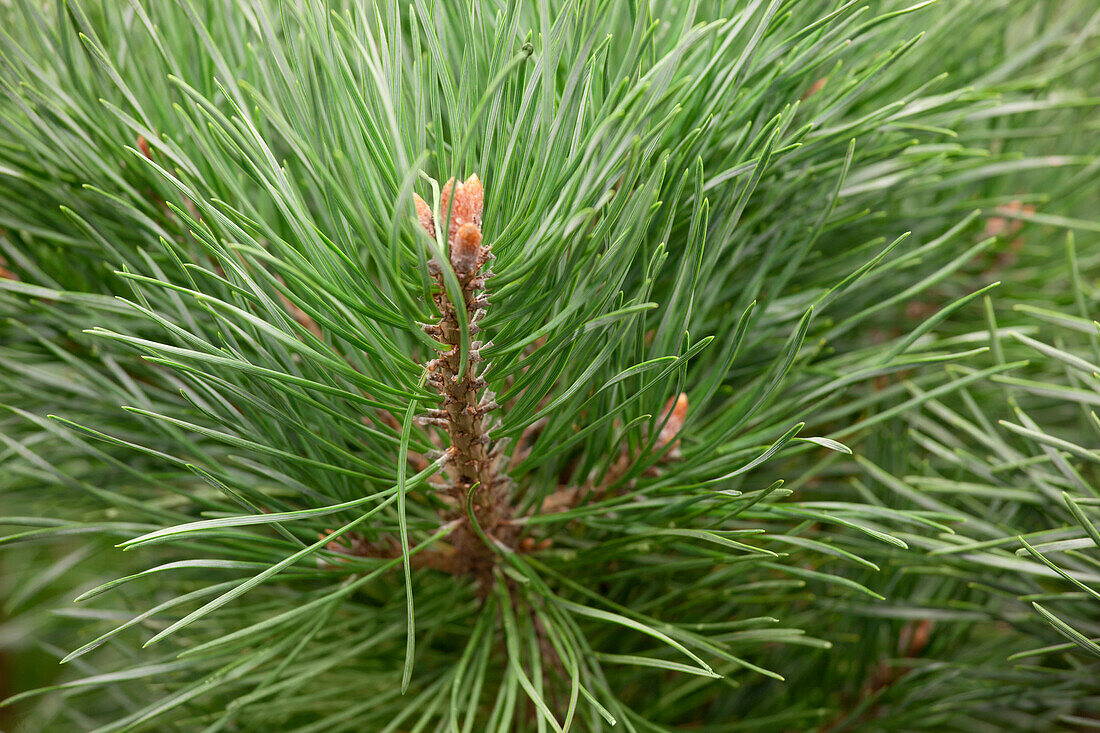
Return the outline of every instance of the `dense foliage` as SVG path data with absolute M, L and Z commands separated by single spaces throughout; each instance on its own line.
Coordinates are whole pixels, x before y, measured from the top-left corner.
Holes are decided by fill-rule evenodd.
M 342 731 L 606 731 L 1085 730 L 1100 727 L 1100 419 L 1100 339 L 1095 322 L 1100 266 L 1100 10 L 1091 0 L 796 0 L 363 3 L 341 0 L 16 0 L 0 3 L 0 591 L 0 726 L 17 730 Z

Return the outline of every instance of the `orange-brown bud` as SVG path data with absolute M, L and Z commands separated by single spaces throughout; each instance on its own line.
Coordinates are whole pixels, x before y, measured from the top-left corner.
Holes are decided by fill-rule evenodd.
M 484 197 L 484 191 L 482 183 L 476 173 L 470 175 L 463 185 L 462 194 L 465 199 L 470 211 L 471 221 L 480 228 L 483 209 Z
M 481 250 L 482 233 L 474 223 L 464 223 L 455 235 L 451 247 L 450 257 L 452 265 L 456 272 L 469 275 L 478 269 Z
M 440 212 L 441 216 L 446 216 L 448 208 L 450 204 L 450 200 L 455 181 L 456 180 L 452 177 L 444 184 L 440 192 Z
M 144 156 L 152 161 L 153 156 L 148 142 L 144 136 L 138 135 L 137 142 L 138 147 Z
M 827 77 L 821 77 L 812 83 L 809 88 L 805 91 L 801 97 L 802 102 L 820 92 L 826 85 L 827 81 Z
M 6 279 L 18 281 L 19 277 L 13 272 L 5 267 L 7 263 L 6 259 L 2 256 L 0 256 L 0 279 Z
M 909 657 L 919 656 L 929 644 L 934 623 L 929 619 L 922 619 L 912 621 L 904 626 L 899 634 L 898 651 L 902 656 Z
M 472 174 L 465 182 L 459 181 L 456 186 L 453 178 L 447 181 L 441 192 L 440 209 L 440 220 L 447 221 L 449 216 L 450 225 L 447 239 L 452 243 L 458 231 L 466 224 L 472 224 L 480 231 L 484 193 L 482 184 L 476 174 Z
M 429 235 L 434 238 L 435 234 L 435 229 L 434 222 L 430 206 L 418 195 L 414 193 L 413 197 L 419 223 Z
M 677 397 L 668 399 L 662 414 L 668 418 L 658 437 L 656 447 L 661 448 L 671 441 L 682 428 L 688 411 L 688 398 L 686 393 L 680 393 Z

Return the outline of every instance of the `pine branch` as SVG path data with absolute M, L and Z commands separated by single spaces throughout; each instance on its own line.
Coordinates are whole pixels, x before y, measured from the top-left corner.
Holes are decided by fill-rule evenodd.
M 559 488 L 542 500 L 537 514 L 547 514 L 568 511 L 589 498 L 599 499 L 623 479 L 641 458 L 624 446 L 616 460 L 604 474 L 598 485 L 587 484 L 583 486 Z M 673 461 L 680 458 L 679 443 L 673 441 L 683 428 L 688 409 L 688 397 L 686 393 L 680 393 L 665 404 L 660 422 L 661 428 L 650 452 L 659 455 L 662 462 Z M 652 466 L 646 474 L 651 477 L 660 477 L 660 471 Z M 648 447 L 648 440 L 641 448 Z
M 446 290 L 443 266 L 433 259 L 428 266 L 437 288 L 433 296 L 440 320 L 425 327 L 425 332 L 450 348 L 427 364 L 428 382 L 443 396 L 443 407 L 419 418 L 422 423 L 444 427 L 449 438 L 449 473 L 453 474 L 446 491 L 457 507 L 454 517 L 462 522 L 452 535 L 458 572 L 475 576 L 483 594 L 490 592 L 496 552 L 486 545 L 470 522 L 475 521 L 481 530 L 494 540 L 511 546 L 517 533 L 508 525 L 513 509 L 507 478 L 500 472 L 501 446 L 491 439 L 487 415 L 499 407 L 481 374 L 483 342 L 475 340 L 464 355 L 461 330 L 464 322 L 471 333 L 479 333 L 479 323 L 491 307 L 485 282 L 493 273 L 483 268 L 494 258 L 489 244 L 483 242 L 481 227 L 484 194 L 481 182 L 475 173 L 464 181 L 449 180 L 442 189 L 438 220 L 423 199 L 415 197 L 418 221 L 429 237 L 436 237 L 437 226 L 447 229 L 447 250 L 450 268 L 458 280 L 462 301 L 453 303 Z M 465 517 L 462 512 L 471 491 L 476 491 L 473 501 L 473 517 Z
M 1100 344 L 1095 325 L 1099 15 L 1091 0 L 651 3 L 503 4 L 305 2 L 49 0 L 0 7 L 0 523 L 0 654 L 11 667 L 8 707 L 26 730 L 571 731 L 887 729 L 995 732 L 1095 725 L 1097 710 L 1097 462 Z M 422 177 L 478 171 L 428 203 L 405 206 Z

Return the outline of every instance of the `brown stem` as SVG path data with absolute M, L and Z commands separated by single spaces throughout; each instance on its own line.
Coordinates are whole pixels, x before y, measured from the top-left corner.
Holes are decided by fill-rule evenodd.
M 368 540 L 363 534 L 351 533 L 327 544 L 326 549 L 331 552 L 349 556 L 388 559 L 394 559 L 402 556 L 400 541 L 392 536 L 386 536 L 374 541 Z M 453 548 L 439 547 L 431 547 L 410 555 L 410 566 L 414 568 L 429 568 L 450 573 L 456 573 L 456 556 Z M 326 530 L 321 537 L 332 533 L 332 530 Z
M 544 498 L 537 513 L 542 514 L 562 512 L 573 508 L 589 495 L 599 496 L 605 493 L 628 473 L 636 458 L 624 447 L 617 459 L 608 470 L 599 485 L 569 486 L 560 488 Z M 682 428 L 687 414 L 688 400 L 686 392 L 667 401 L 663 413 L 663 426 L 654 445 L 654 450 L 659 451 L 673 441 Z M 660 460 L 664 461 L 675 460 L 680 458 L 678 440 Z
M 497 406 L 481 375 L 483 343 L 474 340 L 467 354 L 466 365 L 462 364 L 460 323 L 463 315 L 471 333 L 479 332 L 478 324 L 490 306 L 485 283 L 493 274 L 481 270 L 493 257 L 487 244 L 482 244 L 481 221 L 483 194 L 481 183 L 475 174 L 463 182 L 448 181 L 442 190 L 439 222 L 448 222 L 448 258 L 461 289 L 461 302 L 453 303 L 446 293 L 443 270 L 438 262 L 430 262 L 430 272 L 437 285 L 433 300 L 441 315 L 438 322 L 424 327 L 427 333 L 451 348 L 428 364 L 429 382 L 444 398 L 442 409 L 432 411 L 420 420 L 445 428 L 450 442 L 451 456 L 447 493 L 456 504 L 455 515 L 461 522 L 451 536 L 459 572 L 475 575 L 483 593 L 488 592 L 496 554 L 483 540 L 464 513 L 469 492 L 476 491 L 472 501 L 473 518 L 486 536 L 511 545 L 516 531 L 508 524 L 512 511 L 507 482 L 498 474 L 499 452 L 494 450 L 486 415 Z M 426 202 L 416 197 L 419 221 L 430 236 L 435 236 L 436 220 Z

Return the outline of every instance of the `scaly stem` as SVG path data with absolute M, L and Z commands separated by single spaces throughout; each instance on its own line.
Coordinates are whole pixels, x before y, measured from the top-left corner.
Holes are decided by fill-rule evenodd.
M 490 306 L 485 290 L 486 280 L 493 274 L 481 270 L 493 257 L 489 245 L 482 245 L 481 220 L 483 193 L 480 181 L 474 174 L 464 182 L 448 181 L 442 192 L 438 222 L 448 222 L 448 259 L 460 285 L 461 302 L 453 303 L 445 291 L 442 267 L 436 262 L 430 263 L 431 273 L 438 286 L 433 298 L 441 315 L 438 322 L 425 327 L 426 332 L 451 348 L 428 364 L 430 382 L 444 397 L 443 407 L 421 417 L 421 421 L 444 428 L 450 439 L 451 466 L 447 494 L 462 508 L 471 489 L 476 485 L 473 507 L 477 523 L 489 537 L 511 545 L 515 532 L 508 523 L 512 513 L 506 481 L 498 472 L 499 457 L 489 433 L 486 414 L 498 407 L 480 374 L 483 362 L 481 341 L 473 341 L 464 368 L 462 364 L 459 308 L 463 309 L 471 334 L 479 331 L 478 324 Z M 476 576 L 483 592 L 488 591 L 495 555 L 459 512 L 454 517 L 462 521 L 451 536 L 459 571 Z M 435 235 L 436 219 L 425 202 L 417 196 L 416 203 L 420 222 L 431 237 Z

